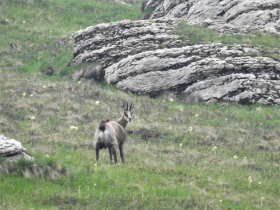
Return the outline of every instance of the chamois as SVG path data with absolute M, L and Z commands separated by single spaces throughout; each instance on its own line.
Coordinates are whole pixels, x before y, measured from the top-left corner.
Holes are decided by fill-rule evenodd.
M 95 138 L 96 160 L 97 162 L 99 159 L 99 150 L 104 148 L 104 149 L 108 148 L 109 151 L 110 163 L 112 163 L 112 154 L 114 157 L 114 163 L 117 163 L 117 148 L 119 148 L 122 161 L 122 163 L 125 163 L 124 155 L 123 150 L 123 146 L 126 139 L 126 133 L 125 129 L 128 122 L 132 120 L 132 115 L 134 106 L 131 102 L 131 104 L 129 107 L 127 102 L 124 102 L 123 107 L 124 111 L 120 119 L 114 120 L 106 120 L 101 121 L 97 129 L 96 128 Z

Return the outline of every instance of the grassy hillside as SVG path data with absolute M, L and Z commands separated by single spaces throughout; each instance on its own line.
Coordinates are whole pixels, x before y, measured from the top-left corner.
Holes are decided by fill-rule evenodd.
M 87 80 L 73 83 L 68 76 L 78 67 L 66 67 L 71 58 L 72 44 L 70 38 L 71 34 L 78 30 L 94 24 L 125 19 L 137 19 L 141 17 L 139 2 L 131 6 L 98 1 L 50 0 L 23 1 L 1 0 L 0 12 L 0 133 L 20 141 L 41 167 L 66 170 L 59 179 L 53 179 L 49 173 L 36 178 L 25 169 L 33 163 L 22 162 L 10 169 L 6 174 L 0 172 L 0 209 L 227 209 L 280 209 L 279 197 L 280 191 L 279 173 L 280 157 L 280 114 L 278 106 L 268 107 L 256 105 L 248 106 L 226 103 L 206 105 L 201 103 L 185 105 L 183 97 L 177 97 L 167 92 L 156 99 L 124 93 L 107 84 Z M 124 148 L 127 164 L 109 165 L 108 151 L 101 150 L 100 162 L 96 163 L 93 141 L 96 126 L 100 120 L 110 118 L 119 118 L 123 100 L 132 101 L 136 104 L 134 119 L 127 127 L 128 139 Z M 54 69 L 54 73 L 51 77 L 45 74 L 45 69 Z M 4 159 L 0 159 L 0 166 L 8 168 L 7 163 Z
M 73 48 L 71 41 L 71 35 L 78 30 L 100 23 L 130 19 L 132 20 L 139 19 L 141 16 L 139 9 L 140 3 L 131 6 L 120 4 L 105 3 L 107 1 L 93 1 L 55 0 L 24 0 L 20 1 L 14 0 L 2 0 L 0 10 L 1 31 L 0 36 L 0 47 L 1 45 L 0 57 L 2 61 L 0 67 L 3 69 L 13 69 L 25 73 L 31 73 L 43 71 L 48 68 L 53 68 L 57 76 L 62 76 L 71 74 L 75 67 L 65 67 L 72 57 L 71 51 Z

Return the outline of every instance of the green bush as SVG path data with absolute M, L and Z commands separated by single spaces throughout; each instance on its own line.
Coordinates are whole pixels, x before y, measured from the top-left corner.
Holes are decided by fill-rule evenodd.
M 23 158 L 15 162 L 14 167 L 15 165 L 15 170 L 18 171 L 22 172 L 23 171 L 27 168 L 31 166 L 34 162 L 35 161 L 30 161 Z

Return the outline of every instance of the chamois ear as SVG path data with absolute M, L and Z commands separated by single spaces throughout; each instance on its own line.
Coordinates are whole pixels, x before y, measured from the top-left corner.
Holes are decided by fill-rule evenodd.
M 128 102 L 126 101 L 124 101 L 123 105 L 123 109 L 126 110 L 128 110 Z
M 131 104 L 129 108 L 130 112 L 133 113 L 134 109 L 134 105 L 131 101 Z

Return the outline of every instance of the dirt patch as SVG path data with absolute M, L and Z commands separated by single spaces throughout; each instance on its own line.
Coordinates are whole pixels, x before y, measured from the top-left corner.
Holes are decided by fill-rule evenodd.
M 162 138 L 162 136 L 165 134 L 161 132 L 156 128 L 149 128 L 151 129 L 145 128 L 139 128 L 138 130 L 134 131 L 127 131 L 129 135 L 129 133 L 133 133 L 140 137 L 141 140 L 146 141 L 151 139 L 155 139 Z
M 67 196 L 55 195 L 53 196 L 52 196 L 48 198 L 47 198 L 43 201 L 43 205 L 49 205 L 62 206 L 64 207 L 59 209 L 66 209 L 65 207 L 69 205 L 70 206 L 77 205 L 78 203 L 78 198 L 77 198 L 73 196 Z

